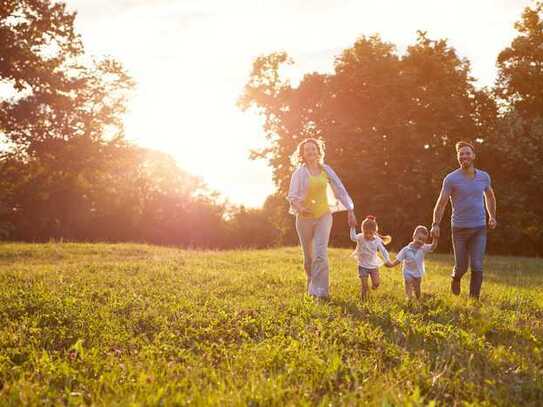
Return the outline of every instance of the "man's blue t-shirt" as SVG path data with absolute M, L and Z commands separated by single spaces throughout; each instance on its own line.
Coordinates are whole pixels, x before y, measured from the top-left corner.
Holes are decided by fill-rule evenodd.
M 484 191 L 488 190 L 491 186 L 491 180 L 489 174 L 481 170 L 475 170 L 475 174 L 474 178 L 470 178 L 464 174 L 463 169 L 458 169 L 445 176 L 443 183 L 443 194 L 450 197 L 452 208 L 452 215 L 451 222 L 453 227 L 470 228 L 484 226 L 486 225 L 486 217 L 484 201 Z

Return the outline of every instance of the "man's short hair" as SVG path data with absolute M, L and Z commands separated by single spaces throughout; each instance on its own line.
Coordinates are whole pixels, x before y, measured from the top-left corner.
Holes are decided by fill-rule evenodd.
M 472 152 L 476 152 L 475 151 L 473 144 L 470 143 L 465 141 L 460 141 L 456 143 L 455 148 L 456 146 L 456 151 L 458 152 L 461 148 L 465 147 L 469 147 L 472 151 Z

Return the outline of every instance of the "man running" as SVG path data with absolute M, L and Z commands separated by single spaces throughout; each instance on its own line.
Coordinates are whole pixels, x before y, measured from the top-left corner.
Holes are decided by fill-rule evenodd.
M 492 230 L 497 226 L 496 215 L 496 200 L 489 174 L 474 167 L 475 155 L 474 146 L 467 142 L 461 141 L 456 144 L 457 157 L 460 167 L 447 175 L 444 179 L 442 188 L 434 209 L 431 234 L 437 238 L 440 234 L 440 224 L 449 198 L 452 206 L 452 239 L 455 261 L 455 265 L 452 273 L 451 288 L 452 294 L 460 295 L 460 282 L 471 263 L 470 296 L 478 300 L 483 278 L 483 261 L 486 247 L 487 235 L 487 226 L 485 208 L 489 215 L 488 226 Z

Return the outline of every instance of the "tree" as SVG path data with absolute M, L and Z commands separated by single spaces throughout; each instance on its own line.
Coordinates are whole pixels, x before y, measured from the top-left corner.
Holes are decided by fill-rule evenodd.
M 83 48 L 81 40 L 74 30 L 74 23 L 75 13 L 68 13 L 64 3 L 54 3 L 49 0 L 3 0 L 0 4 L 0 48 L 2 52 L 0 56 L 0 81 L 10 83 L 18 93 L 30 89 L 35 90 L 56 89 L 68 79 L 68 72 L 63 68 L 70 60 L 83 54 Z
M 497 57 L 498 75 L 495 90 L 496 98 L 500 107 L 500 114 L 497 131 L 493 142 L 496 154 L 499 159 L 499 180 L 502 187 L 498 189 L 500 200 L 500 212 L 501 224 L 504 230 L 502 244 L 515 253 L 542 254 L 543 240 L 543 210 L 540 203 L 543 196 L 543 61 L 543 3 L 537 2 L 534 7 L 526 7 L 520 21 L 514 25 L 519 34 Z
M 0 11 L 0 81 L 12 85 L 12 95 L 0 101 L 0 130 L 11 149 L 1 155 L 1 166 L 12 179 L 8 205 L 16 219 L 24 220 L 17 231 L 27 238 L 40 240 L 50 237 L 73 238 L 78 235 L 74 225 L 80 224 L 90 208 L 89 196 L 93 187 L 101 182 L 107 182 L 107 153 L 123 142 L 122 114 L 125 110 L 125 102 L 133 83 L 118 62 L 108 59 L 90 64 L 83 63 L 84 51 L 80 39 L 73 29 L 74 14 L 66 12 L 64 4 L 44 0 L 4 1 Z
M 514 26 L 519 34 L 508 47 L 501 51 L 497 59 L 498 75 L 496 90 L 497 97 L 505 110 L 514 110 L 527 119 L 536 119 L 540 117 L 543 109 L 543 3 L 537 2 L 533 8 L 527 7 L 524 11 L 520 20 Z
M 265 248 L 273 245 L 279 243 L 279 232 L 273 223 L 273 221 L 265 207 L 263 208 L 252 208 L 248 209 L 242 206 L 233 211 L 228 222 L 228 226 L 231 238 L 235 241 L 237 246 L 248 248 Z

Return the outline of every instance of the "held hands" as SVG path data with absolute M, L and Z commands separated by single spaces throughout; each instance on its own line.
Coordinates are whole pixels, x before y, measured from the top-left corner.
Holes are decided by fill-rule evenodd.
M 393 261 L 390 260 L 385 262 L 385 266 L 388 268 L 393 268 L 399 264 L 400 264 L 400 261 L 397 259 L 396 259 Z
M 496 218 L 492 217 L 490 217 L 488 223 L 489 230 L 490 229 L 495 229 L 497 225 L 497 221 Z

